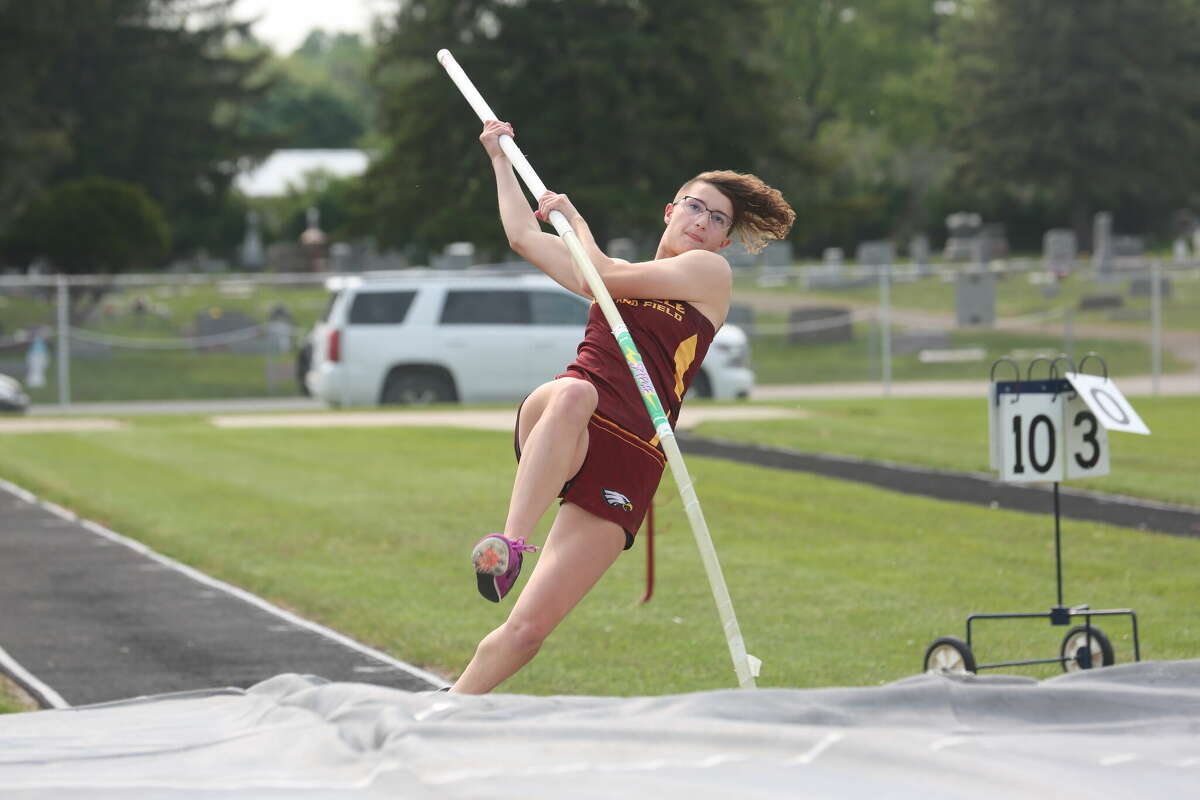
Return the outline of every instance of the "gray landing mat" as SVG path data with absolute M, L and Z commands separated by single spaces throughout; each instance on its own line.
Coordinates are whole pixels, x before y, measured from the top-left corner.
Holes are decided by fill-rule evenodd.
M 11 791 L 33 800 L 149 796 L 157 798 L 604 798 L 896 798 L 1194 798 L 1200 783 L 1200 660 L 1138 663 L 1066 675 L 1041 682 L 1026 678 L 922 675 L 874 688 L 731 690 L 642 698 L 591 697 L 469 696 L 420 693 L 285 674 L 245 690 L 217 690 L 97 706 L 0 716 L 0 797 Z
M 217 686 L 247 687 L 283 672 L 321 674 L 333 680 L 364 682 L 415 690 L 434 688 L 436 677 L 373 656 L 367 649 L 322 634 L 299 619 L 284 617 L 256 604 L 257 598 L 236 595 L 109 538 L 13 494 L 0 489 L 0 646 L 13 660 L 72 705 Z M 38 688 L 18 679 L 37 697 Z

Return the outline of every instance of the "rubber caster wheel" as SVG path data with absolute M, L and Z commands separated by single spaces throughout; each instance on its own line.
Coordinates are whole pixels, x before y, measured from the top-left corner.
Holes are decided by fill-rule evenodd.
M 1073 672 L 1103 666 L 1112 666 L 1115 662 L 1113 646 L 1107 636 L 1097 627 L 1077 626 L 1070 629 L 1064 637 L 1061 648 L 1062 666 L 1065 672 Z M 1089 629 L 1090 631 L 1090 648 L 1089 645 Z
M 976 663 L 973 655 L 968 645 L 957 637 L 947 636 L 936 639 L 927 649 L 924 658 L 924 668 L 926 672 L 931 671 L 941 673 L 976 673 Z

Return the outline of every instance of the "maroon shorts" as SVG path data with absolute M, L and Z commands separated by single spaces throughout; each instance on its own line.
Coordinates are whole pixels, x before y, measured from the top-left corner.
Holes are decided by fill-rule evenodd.
M 587 454 L 579 471 L 565 483 L 559 496 L 564 502 L 568 501 L 599 517 L 616 523 L 624 530 L 626 539 L 625 550 L 630 549 L 659 484 L 666 462 L 665 455 L 655 447 L 598 414 L 593 414 L 588 425 L 589 442 Z M 514 448 L 518 462 L 520 458 L 519 432 L 514 429 Z

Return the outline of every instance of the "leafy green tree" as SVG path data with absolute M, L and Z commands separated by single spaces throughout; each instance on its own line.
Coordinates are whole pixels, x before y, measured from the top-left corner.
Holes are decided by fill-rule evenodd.
M 15 228 L 17 232 L 6 244 L 8 248 L 27 260 L 46 256 L 57 270 L 68 273 L 109 273 L 154 268 L 166 254 L 170 244 L 170 231 L 160 208 L 140 186 L 103 177 L 94 177 L 62 183 L 38 198 L 26 209 Z
M 100 174 L 143 186 L 176 225 L 176 244 L 182 249 L 216 245 L 193 236 L 206 228 L 192 222 L 220 213 L 240 160 L 266 155 L 272 144 L 239 131 L 238 117 L 263 89 L 250 81 L 265 53 L 243 58 L 230 55 L 231 42 L 248 38 L 248 23 L 235 21 L 232 0 L 40 0 L 36 3 L 0 0 L 0 26 L 5 80 L 0 82 L 0 110 L 15 107 L 17 115 L 0 125 L 0 197 L 13 198 L 18 207 L 43 185 Z M 7 168 L 34 148 L 33 164 L 13 172 Z
M 272 138 L 287 148 L 347 148 L 357 146 L 374 118 L 374 93 L 368 82 L 370 51 L 356 34 L 330 34 L 318 29 L 313 31 L 296 51 L 282 58 L 272 60 L 263 70 L 271 84 L 260 101 L 247 109 L 242 120 L 242 130 L 252 136 Z
M 1170 209 L 1189 201 L 1200 184 L 1200 5 L 1193 0 L 1158 0 L 1152 4 L 1128 0 L 977 0 L 951 32 L 956 114 L 953 140 L 961 155 L 960 183 L 994 202 L 1046 207 L 1056 217 L 1044 220 L 1047 227 L 1068 222 L 1089 242 L 1092 213 L 1107 210 L 1166 221 Z
M 852 250 L 857 241 L 893 235 L 901 239 L 928 226 L 927 197 L 942 179 L 948 159 L 944 134 L 946 117 L 946 73 L 940 37 L 943 20 L 929 0 L 875 0 L 867 4 L 850 0 L 768 0 L 770 31 L 761 57 L 778 68 L 785 128 L 818 148 L 814 177 L 797 197 L 797 210 L 804 222 L 794 238 L 802 250 L 813 253 L 830 244 Z
M 663 208 L 682 181 L 705 169 L 759 170 L 770 183 L 782 176 L 799 187 L 804 155 L 778 123 L 774 77 L 753 56 L 765 36 L 764 6 L 757 0 L 698 3 L 682 0 L 413 0 L 404 2 L 381 44 L 374 75 L 381 92 L 380 126 L 389 146 L 369 171 L 361 198 L 372 206 L 372 229 L 384 242 L 436 246 L 462 237 L 503 249 L 491 172 L 478 143 L 479 121 L 436 62 L 435 51 L 448 46 L 500 116 L 513 123 L 521 146 L 550 188 L 570 193 L 601 241 L 614 236 L 653 237 L 660 228 Z

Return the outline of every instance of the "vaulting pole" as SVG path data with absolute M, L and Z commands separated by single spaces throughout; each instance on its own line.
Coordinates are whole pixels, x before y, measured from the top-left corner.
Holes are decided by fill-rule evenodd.
M 754 688 L 760 661 L 747 653 L 710 534 L 676 439 L 642 359 L 606 287 L 565 216 L 561 212 L 551 211 L 549 220 L 564 242 L 581 272 L 623 352 L 665 453 L 677 485 L 708 577 L 739 683 L 740 688 Z M 482 122 L 498 118 L 448 50 L 442 48 L 437 55 L 438 60 Z M 500 146 L 536 201 L 548 190 L 511 137 L 504 135 L 499 138 Z

